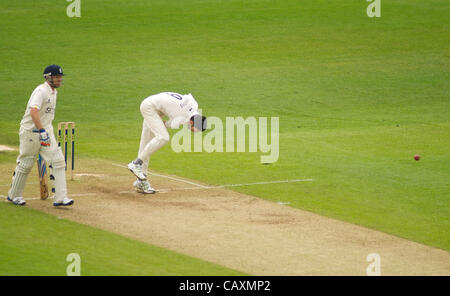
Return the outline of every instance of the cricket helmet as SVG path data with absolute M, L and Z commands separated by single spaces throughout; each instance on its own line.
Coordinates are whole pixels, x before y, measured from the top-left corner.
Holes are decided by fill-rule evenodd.
M 64 75 L 63 71 L 61 67 L 55 64 L 51 65 L 50 65 L 45 68 L 43 74 L 44 78 L 48 78 L 49 76 Z

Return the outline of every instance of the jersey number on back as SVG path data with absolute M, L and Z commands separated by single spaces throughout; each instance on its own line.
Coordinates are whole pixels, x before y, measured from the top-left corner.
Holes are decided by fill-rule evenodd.
M 166 93 L 169 95 L 177 99 L 178 100 L 183 100 L 183 98 L 180 94 L 174 93 Z

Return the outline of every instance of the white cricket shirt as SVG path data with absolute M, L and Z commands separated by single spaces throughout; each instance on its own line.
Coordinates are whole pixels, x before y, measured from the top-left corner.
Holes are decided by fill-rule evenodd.
M 46 81 L 44 83 L 36 87 L 31 96 L 29 100 L 26 108 L 25 113 L 21 122 L 21 127 L 27 130 L 32 130 L 37 128 L 34 123 L 31 117 L 30 110 L 31 108 L 35 108 L 39 109 L 39 113 L 41 122 L 44 128 L 47 129 L 51 126 L 54 118 L 56 105 L 57 91 L 55 88 L 54 91 Z
M 147 103 L 151 103 L 160 114 L 166 115 L 170 119 L 166 123 L 166 127 L 174 129 L 177 129 L 180 125 L 188 123 L 190 119 L 193 115 L 198 114 L 198 104 L 194 98 L 191 94 L 183 95 L 177 93 L 169 92 L 164 92 L 148 97 L 143 101 Z

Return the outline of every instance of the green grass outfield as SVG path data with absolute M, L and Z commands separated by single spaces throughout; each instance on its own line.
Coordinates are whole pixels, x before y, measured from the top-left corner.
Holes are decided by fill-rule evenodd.
M 80 256 L 80 269 L 81 275 L 89 276 L 96 275 L 115 276 L 124 275 L 147 276 L 172 276 L 176 275 L 185 276 L 226 275 L 233 276 L 245 274 L 213 264 L 130 239 L 114 234 L 45 214 L 35 210 L 24 207 L 19 208 L 9 203 L 0 202 L 0 210 L 2 215 L 0 221 L 0 276 L 64 276 L 73 259 L 66 260 L 69 254 L 75 253 Z
M 81 18 L 67 18 L 66 11 L 67 1 L 4 1 L 0 5 L 0 144 L 18 145 L 17 130 L 28 98 L 35 86 L 40 83 L 42 70 L 48 64 L 59 63 L 67 74 L 59 94 L 55 122 L 72 120 L 77 123 L 77 157 L 98 157 L 125 163 L 136 157 L 142 123 L 138 105 L 147 96 L 161 91 L 192 92 L 205 114 L 221 117 L 276 116 L 280 118 L 280 157 L 274 165 L 260 165 L 260 153 L 173 153 L 168 145 L 153 156 L 151 167 L 156 170 L 200 180 L 213 185 L 307 178 L 313 178 L 314 182 L 241 187 L 236 190 L 270 200 L 289 202 L 291 206 L 365 226 L 450 251 L 450 207 L 449 194 L 450 158 L 449 25 L 450 4 L 445 0 L 428 1 L 412 0 L 382 1 L 381 19 L 366 16 L 367 1 L 284 0 L 276 1 L 151 0 L 110 1 L 98 0 L 81 1 Z M 13 156 L 3 154 L 0 161 L 13 161 Z M 423 157 L 417 163 L 412 157 L 417 153 Z

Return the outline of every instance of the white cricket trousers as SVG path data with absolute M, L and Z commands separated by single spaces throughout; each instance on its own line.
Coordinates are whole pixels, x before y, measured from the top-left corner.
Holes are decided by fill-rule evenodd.
M 143 117 L 143 123 L 138 156 L 143 162 L 142 169 L 143 167 L 143 173 L 147 175 L 150 156 L 159 149 L 169 142 L 169 134 L 165 126 L 163 121 L 155 107 L 149 97 L 142 102 L 140 106 L 140 110 Z
M 20 128 L 19 133 L 20 144 L 19 149 L 19 155 L 17 158 L 17 165 L 14 174 L 11 187 L 9 191 L 8 196 L 12 199 L 16 197 L 23 197 L 23 193 L 27 177 L 33 166 L 37 158 L 37 154 L 40 154 L 46 162 L 47 167 L 52 166 L 52 173 L 55 178 L 54 182 L 55 192 L 55 201 L 58 202 L 62 201 L 67 195 L 67 190 L 65 172 L 65 160 L 61 149 L 57 144 L 52 126 L 45 127 L 50 139 L 50 146 L 41 146 L 39 137 L 39 133 L 35 133 L 31 131 Z

